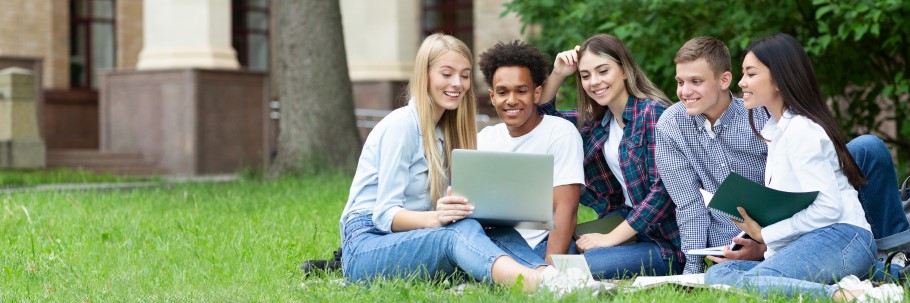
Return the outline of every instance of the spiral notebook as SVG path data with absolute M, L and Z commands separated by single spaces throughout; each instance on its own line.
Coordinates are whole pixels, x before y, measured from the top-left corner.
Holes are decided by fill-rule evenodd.
M 737 210 L 738 205 L 743 207 L 749 216 L 761 226 L 768 226 L 790 217 L 806 208 L 814 202 L 819 193 L 818 191 L 808 192 L 788 192 L 776 190 L 754 182 L 732 171 L 721 184 L 714 195 L 704 190 L 700 189 L 707 207 L 712 210 L 720 212 L 739 222 L 744 221 Z

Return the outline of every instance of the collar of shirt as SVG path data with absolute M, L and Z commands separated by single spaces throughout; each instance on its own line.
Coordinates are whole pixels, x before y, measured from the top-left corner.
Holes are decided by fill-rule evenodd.
M 716 138 L 717 134 L 715 132 L 710 120 L 705 120 L 705 123 L 703 127 L 704 131 L 712 138 Z
M 416 103 L 418 102 L 413 98 L 414 97 L 410 98 L 407 104 L 409 110 L 415 119 L 413 120 L 416 122 L 417 126 L 418 133 L 422 138 L 422 131 L 420 127 L 419 111 L 418 111 Z
M 625 124 L 632 119 L 635 113 L 637 100 L 634 96 L 630 95 L 628 99 L 625 107 L 622 114 L 623 122 Z M 610 123 L 610 122 L 613 117 L 613 113 L 607 108 L 605 112 L 604 116 L 600 123 L 602 127 L 607 127 Z
M 730 94 L 731 101 L 727 108 L 713 126 L 711 124 L 703 114 L 690 116 L 695 128 L 702 131 L 710 131 L 716 134 L 722 131 L 722 128 L 726 126 L 733 121 L 738 115 L 747 114 L 748 110 L 743 105 L 742 99 L 737 98 L 732 95 L 732 91 Z
M 418 113 L 416 102 L 412 96 L 409 100 L 407 105 L 410 111 L 415 118 L 417 125 L 418 134 L 422 139 L 422 130 L 420 126 L 419 111 Z M 436 133 L 437 142 L 441 150 L 444 144 L 443 135 L 441 128 L 437 125 L 435 129 Z
M 792 119 L 796 114 L 788 109 L 784 111 L 784 112 L 779 120 L 773 116 L 767 121 L 765 126 L 760 132 L 762 136 L 769 140 L 773 142 L 782 135 L 787 128 L 789 124 Z

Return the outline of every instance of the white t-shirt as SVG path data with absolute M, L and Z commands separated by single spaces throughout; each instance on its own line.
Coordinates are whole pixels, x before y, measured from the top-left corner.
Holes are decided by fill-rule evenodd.
M 530 132 L 520 137 L 510 137 L 507 126 L 503 123 L 486 127 L 479 132 L 477 142 L 478 150 L 490 151 L 550 154 L 554 156 L 554 187 L 571 184 L 584 184 L 583 155 L 581 136 L 572 123 L 561 118 L 544 115 L 541 123 Z M 517 229 L 532 248 L 537 246 L 549 233 L 545 230 Z
M 625 206 L 634 207 L 631 200 L 622 170 L 619 163 L 619 156 L 618 156 L 620 144 L 623 136 L 623 129 L 617 123 L 615 118 L 612 118 L 610 124 L 610 133 L 603 149 L 604 155 L 609 168 L 621 186 L 625 201 Z

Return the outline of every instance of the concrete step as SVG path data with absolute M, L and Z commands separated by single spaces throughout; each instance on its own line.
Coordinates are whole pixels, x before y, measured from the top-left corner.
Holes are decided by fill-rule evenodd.
M 165 175 L 168 173 L 162 169 L 154 167 L 96 167 L 74 166 L 59 166 L 55 168 L 66 168 L 81 171 L 87 171 L 95 173 L 109 173 L 114 175 L 129 176 L 156 176 Z
M 151 165 L 151 163 L 140 158 L 138 159 L 123 159 L 87 158 L 83 159 L 75 158 L 51 158 L 50 155 L 47 159 L 47 165 L 50 166 L 128 166 L 146 163 Z
M 52 168 L 67 168 L 77 170 L 82 170 L 100 173 L 111 173 L 117 175 L 127 175 L 142 176 L 163 175 L 168 173 L 154 163 L 143 158 L 141 154 L 103 152 L 96 150 L 51 150 L 47 152 L 47 167 Z
M 135 153 L 125 153 L 103 152 L 96 150 L 74 149 L 64 149 L 62 150 L 48 150 L 47 153 L 48 160 L 55 159 L 94 159 L 117 160 L 141 160 L 143 159 L 142 155 Z

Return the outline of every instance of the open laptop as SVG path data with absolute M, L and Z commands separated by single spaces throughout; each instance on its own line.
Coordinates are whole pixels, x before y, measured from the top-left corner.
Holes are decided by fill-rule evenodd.
M 452 155 L 451 175 L 453 193 L 466 197 L 475 208 L 471 217 L 486 226 L 507 226 L 521 228 L 548 230 L 553 229 L 553 170 L 554 160 L 552 155 L 510 152 L 498 152 L 455 149 Z

